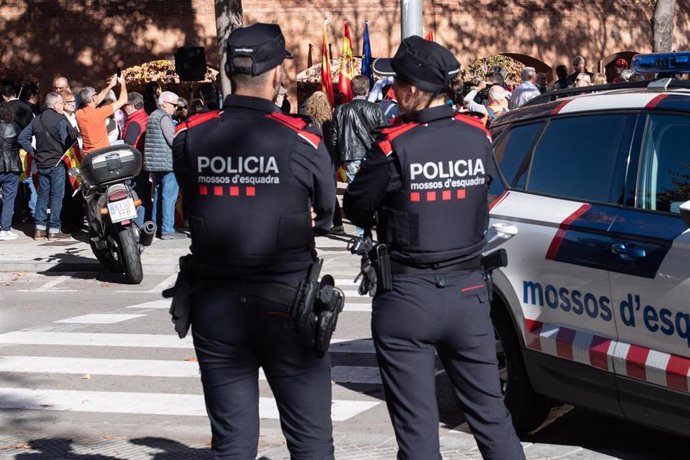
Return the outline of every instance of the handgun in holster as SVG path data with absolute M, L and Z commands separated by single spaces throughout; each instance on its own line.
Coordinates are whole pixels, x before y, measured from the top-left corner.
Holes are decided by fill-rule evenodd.
M 192 295 L 193 283 L 192 278 L 191 255 L 181 256 L 179 260 L 180 269 L 174 286 L 163 291 L 161 295 L 165 298 L 172 298 L 171 306 L 169 310 L 175 330 L 180 338 L 185 338 L 191 325 Z
M 314 350 L 321 355 L 325 354 L 328 350 L 332 336 L 337 324 L 338 317 L 344 306 L 345 297 L 343 291 L 335 286 L 335 281 L 331 275 L 324 275 L 319 283 L 317 295 L 314 304 L 314 312 L 316 316 L 316 322 L 314 338 Z
M 338 317 L 344 306 L 344 293 L 340 289 L 335 287 L 335 281 L 331 275 L 324 275 L 319 282 L 318 280 L 323 264 L 323 259 L 318 259 L 309 268 L 306 279 L 299 284 L 297 294 L 289 312 L 289 319 L 291 327 L 301 331 L 313 327 L 313 349 L 321 355 L 325 354 L 329 347 L 332 335 L 335 330 Z
M 301 330 L 306 327 L 313 318 L 313 308 L 317 293 L 319 284 L 318 280 L 323 264 L 323 259 L 317 259 L 309 268 L 306 279 L 300 282 L 297 290 L 297 294 L 289 311 L 289 320 L 291 327 L 297 330 Z
M 492 271 L 498 268 L 507 266 L 508 260 L 506 249 L 500 248 L 481 257 L 481 264 L 485 274 L 490 301 L 493 296 L 493 290 Z

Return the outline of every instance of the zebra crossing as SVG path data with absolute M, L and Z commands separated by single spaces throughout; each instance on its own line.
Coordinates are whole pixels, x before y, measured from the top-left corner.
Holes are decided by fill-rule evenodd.
M 148 294 L 149 301 L 133 302 L 105 310 L 66 316 L 39 327 L 9 331 L 0 334 L 0 411 L 40 411 L 109 414 L 180 416 L 199 417 L 202 423 L 207 423 L 203 394 L 191 338 L 179 339 L 172 330 L 168 314 L 170 300 L 152 297 L 153 292 L 175 281 L 169 277 L 138 291 Z M 342 325 L 350 321 L 358 325 L 356 330 L 368 333 L 372 299 L 358 296 L 353 273 L 347 269 L 336 274 L 336 285 L 343 289 L 347 300 L 331 348 L 333 397 L 332 414 L 334 422 L 348 421 L 378 406 L 383 407 L 380 391 L 380 376 L 375 360 L 373 344 L 369 336 L 352 339 L 338 335 Z M 69 302 L 70 293 L 78 290 L 69 275 L 56 277 L 33 289 L 16 289 L 20 292 L 50 296 L 53 302 Z M 278 410 L 264 376 L 260 371 L 260 418 L 268 420 L 278 418 Z M 146 380 L 174 382 L 175 392 L 153 386 L 141 387 L 141 382 Z M 131 298 L 132 290 L 118 290 L 116 285 L 110 295 L 122 294 Z M 140 325 L 153 320 L 158 325 L 142 333 Z M 368 391 L 358 391 L 360 385 Z

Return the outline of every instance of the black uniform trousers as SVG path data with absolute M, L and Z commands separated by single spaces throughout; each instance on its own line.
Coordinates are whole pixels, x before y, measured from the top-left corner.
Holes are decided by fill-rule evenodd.
M 259 393 L 258 378 L 259 366 L 263 369 L 276 401 L 282 428 L 292 460 L 331 460 L 334 452 L 332 439 L 330 361 L 329 355 L 319 358 L 312 349 L 312 332 L 298 332 L 286 326 L 288 307 L 246 293 L 246 284 L 242 284 L 236 289 L 221 288 L 202 284 L 194 287 L 192 325 L 194 344 L 200 367 L 206 406 L 212 429 L 212 450 L 214 459 L 231 460 L 252 460 L 256 458 L 259 435 Z M 296 279 L 290 286 L 297 287 Z
M 376 295 L 373 302 L 372 330 L 389 412 L 399 445 L 398 460 L 427 460 L 440 459 L 439 432 L 439 416 L 435 394 L 435 352 L 437 352 L 453 385 L 468 423 L 485 459 L 502 460 L 525 459 L 523 450 L 512 426 L 510 415 L 505 406 L 500 386 L 497 362 L 494 330 L 491 321 L 487 287 L 483 272 L 464 272 L 393 275 L 393 290 Z

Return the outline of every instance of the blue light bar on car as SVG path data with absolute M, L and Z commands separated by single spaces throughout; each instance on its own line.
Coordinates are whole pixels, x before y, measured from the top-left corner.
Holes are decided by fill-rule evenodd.
M 639 74 L 662 73 L 690 73 L 690 52 L 673 52 L 671 53 L 664 53 L 642 54 L 635 55 L 632 59 L 631 67 L 634 72 Z

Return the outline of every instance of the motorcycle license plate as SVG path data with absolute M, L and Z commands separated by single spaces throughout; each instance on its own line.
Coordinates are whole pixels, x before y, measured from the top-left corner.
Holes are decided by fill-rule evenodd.
M 108 203 L 108 211 L 112 222 L 114 223 L 123 221 L 128 219 L 132 219 L 137 217 L 137 211 L 132 198 L 126 199 Z

